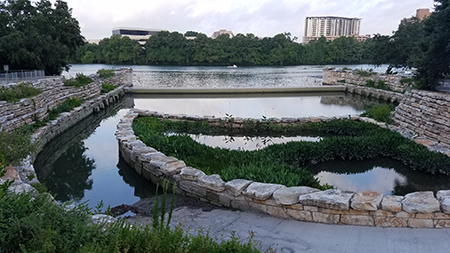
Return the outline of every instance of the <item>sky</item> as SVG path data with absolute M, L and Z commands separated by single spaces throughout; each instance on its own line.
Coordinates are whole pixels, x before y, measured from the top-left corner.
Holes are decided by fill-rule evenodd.
M 86 39 L 100 39 L 111 36 L 113 27 L 131 27 L 166 30 L 172 32 L 176 31 L 182 33 L 189 31 L 196 31 L 211 36 L 213 32 L 222 29 L 230 30 L 235 34 L 240 33 L 244 34 L 251 33 L 259 37 L 272 37 L 277 34 L 287 32 L 297 37 L 299 42 L 304 35 L 305 17 L 310 16 L 339 16 L 353 18 L 362 18 L 360 34 L 379 34 L 391 35 L 397 28 L 401 19 L 415 15 L 416 9 L 423 8 L 433 9 L 434 4 L 433 0 L 293 0 L 139 0 L 65 0 L 72 9 L 72 16 L 79 21 L 82 34 Z

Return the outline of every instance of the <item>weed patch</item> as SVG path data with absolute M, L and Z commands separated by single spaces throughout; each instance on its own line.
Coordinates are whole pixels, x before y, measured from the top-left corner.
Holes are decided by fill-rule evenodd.
M 101 94 L 105 94 L 115 89 L 117 86 L 112 85 L 108 83 L 102 83 Z
M 393 121 L 391 117 L 392 111 L 394 110 L 395 106 L 391 104 L 392 105 L 383 105 L 371 106 L 367 107 L 365 111 L 361 116 L 366 117 L 372 118 L 378 121 L 379 121 L 391 124 Z
M 1 87 L 0 90 L 0 101 L 7 101 L 8 103 L 17 102 L 21 99 L 36 96 L 42 93 L 42 90 L 41 90 L 37 88 L 33 87 L 31 83 L 27 82 L 28 83 L 21 83 L 17 85 L 9 87 Z
M 104 79 L 107 78 L 115 76 L 115 71 L 112 69 L 101 69 L 97 71 L 97 73 L 99 76 L 99 77 Z
M 81 73 L 77 73 L 75 78 L 72 78 L 64 80 L 64 86 L 82 87 L 83 86 L 87 85 L 93 82 L 93 80 L 89 77 L 88 77 Z
M 82 103 L 82 101 L 76 98 L 67 98 L 63 103 L 49 111 L 48 115 L 48 119 L 50 120 L 54 120 L 55 119 L 63 112 L 69 112 L 74 108 L 80 106 Z

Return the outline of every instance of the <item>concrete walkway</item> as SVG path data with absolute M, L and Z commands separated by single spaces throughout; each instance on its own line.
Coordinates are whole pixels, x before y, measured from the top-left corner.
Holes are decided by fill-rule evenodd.
M 431 253 L 450 252 L 450 229 L 424 229 L 368 227 L 341 225 L 331 225 L 303 222 L 272 217 L 267 215 L 251 213 L 219 208 L 203 203 L 199 203 L 192 199 L 186 199 L 183 206 L 179 206 L 174 209 L 172 222 L 173 226 L 179 223 L 190 229 L 194 233 L 202 228 L 209 231 L 210 235 L 219 239 L 223 238 L 228 239 L 233 232 L 246 243 L 248 239 L 250 230 L 254 233 L 254 239 L 261 243 L 263 250 L 271 247 L 279 252 L 315 252 L 324 253 L 353 252 L 357 253 L 386 252 L 404 253 L 424 252 Z M 142 223 L 148 222 L 148 218 L 132 218 L 131 223 Z M 187 201 L 192 201 L 191 205 L 185 205 Z

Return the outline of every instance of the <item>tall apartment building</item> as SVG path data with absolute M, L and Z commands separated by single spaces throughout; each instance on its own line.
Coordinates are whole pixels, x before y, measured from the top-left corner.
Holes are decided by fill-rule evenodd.
M 426 18 L 431 15 L 431 13 L 429 9 L 417 9 L 416 11 L 416 15 L 415 17 L 407 18 L 403 19 L 402 22 L 408 22 L 412 23 L 415 22 L 416 18 L 420 21 L 424 20 Z
M 305 35 L 303 38 L 303 43 L 307 43 L 310 41 L 319 39 L 322 35 L 326 37 L 327 41 L 331 41 L 341 36 L 351 36 L 355 37 L 359 40 L 366 40 L 368 36 L 359 36 L 361 18 L 350 18 L 330 16 L 323 16 L 321 17 L 306 17 L 305 28 Z

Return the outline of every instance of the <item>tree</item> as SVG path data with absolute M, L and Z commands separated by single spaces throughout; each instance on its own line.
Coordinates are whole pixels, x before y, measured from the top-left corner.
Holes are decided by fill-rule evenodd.
M 41 0 L 33 4 L 30 0 L 8 0 L 0 2 L 0 64 L 7 64 L 11 66 L 11 69 L 44 69 L 47 75 L 51 75 L 60 74 L 64 69 L 68 70 L 69 66 L 68 63 L 75 55 L 77 47 L 84 44 L 80 31 L 79 25 L 77 20 L 71 16 L 71 10 L 65 1 L 57 0 L 53 7 L 49 0 Z

